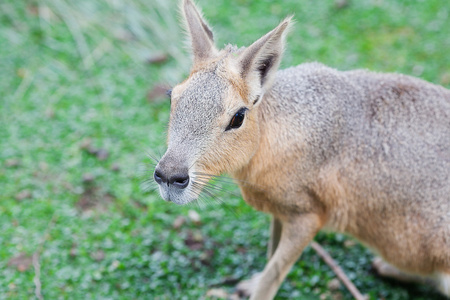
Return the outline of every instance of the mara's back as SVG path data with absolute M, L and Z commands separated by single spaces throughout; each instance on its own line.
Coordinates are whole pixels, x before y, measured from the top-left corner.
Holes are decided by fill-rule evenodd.
M 274 85 L 262 105 L 261 113 L 270 126 L 275 126 L 286 133 L 275 138 L 279 140 L 285 136 L 298 136 L 294 143 L 296 147 L 301 147 L 315 163 L 314 167 L 327 165 L 338 162 L 351 168 L 350 164 L 365 165 L 371 169 L 385 170 L 390 178 L 383 187 L 388 188 L 398 182 L 397 190 L 404 190 L 406 194 L 412 191 L 422 200 L 450 196 L 450 90 L 413 77 L 400 74 L 384 74 L 361 70 L 341 72 L 317 63 L 308 63 L 295 67 L 278 71 Z M 382 177 L 383 173 L 374 173 L 373 179 Z

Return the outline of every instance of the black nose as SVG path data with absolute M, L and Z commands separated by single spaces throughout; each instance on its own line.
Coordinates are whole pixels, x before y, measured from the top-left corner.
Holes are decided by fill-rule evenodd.
M 169 178 L 169 184 L 171 184 L 175 187 L 180 188 L 178 189 L 183 189 L 187 187 L 189 183 L 189 175 L 185 174 L 187 175 L 176 175 Z
M 160 185 L 164 183 L 168 185 L 172 185 L 177 188 L 182 189 L 186 188 L 188 186 L 189 182 L 189 175 L 187 174 L 176 174 L 169 177 L 164 174 L 161 170 L 155 170 L 154 174 L 154 178 L 156 182 Z
M 155 170 L 154 174 L 154 178 L 157 183 L 161 185 L 163 183 L 167 183 L 168 181 L 166 176 L 162 174 L 159 170 Z

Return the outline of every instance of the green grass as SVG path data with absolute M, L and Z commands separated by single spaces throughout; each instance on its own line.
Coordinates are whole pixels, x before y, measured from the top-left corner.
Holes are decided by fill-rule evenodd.
M 203 208 L 195 206 L 182 207 L 164 203 L 154 191 L 145 192 L 146 179 L 151 177 L 152 164 L 146 152 L 158 155 L 163 154 L 169 103 L 163 97 L 147 100 L 147 92 L 157 85 L 173 85 L 187 74 L 189 66 L 188 55 L 182 51 L 182 35 L 177 23 L 177 11 L 173 1 L 152 0 L 82 1 L 53 0 L 25 1 L 3 0 L 0 7 L 0 299 L 28 299 L 36 296 L 36 283 L 41 284 L 41 294 L 46 299 L 202 299 L 213 285 L 231 291 L 233 284 L 223 284 L 229 279 L 246 278 L 264 267 L 269 218 L 253 210 L 242 201 L 235 186 L 225 186 L 231 193 L 223 192 L 216 195 L 227 204 L 218 204 L 213 200 Z M 368 68 L 379 71 L 411 74 L 450 87 L 450 4 L 439 0 L 419 1 L 350 1 L 341 9 L 332 1 L 304 1 L 286 0 L 282 2 L 238 0 L 203 1 L 199 3 L 215 31 L 217 44 L 233 43 L 247 45 L 275 26 L 284 16 L 295 13 L 296 24 L 288 39 L 288 45 L 282 67 L 309 61 L 319 61 L 339 69 Z M 401 284 L 376 277 L 370 269 L 371 253 L 342 235 L 322 233 L 316 238 L 341 265 L 360 290 L 372 299 L 443 299 L 428 287 Z M 309 298 L 350 299 L 350 295 L 343 287 L 330 293 L 326 285 L 335 276 L 311 249 L 307 248 L 278 293 L 278 299 Z M 150 64 L 145 61 L 162 53 L 168 55 L 168 59 L 158 64 Z M 201 222 L 195 222 L 188 217 L 189 210 L 195 210 L 201 215 Z M 185 221 L 178 229 L 172 224 L 182 216 Z

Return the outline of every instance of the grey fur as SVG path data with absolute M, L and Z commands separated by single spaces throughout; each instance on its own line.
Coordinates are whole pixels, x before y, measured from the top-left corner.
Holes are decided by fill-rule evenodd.
M 317 166 L 338 162 L 343 165 L 342 170 L 356 186 L 367 187 L 367 191 L 361 190 L 361 193 L 380 194 L 389 194 L 392 201 L 421 203 L 426 202 L 428 206 L 434 200 L 437 205 L 450 208 L 450 91 L 422 80 L 399 74 L 381 74 L 362 70 L 341 72 L 317 63 L 309 63 L 277 72 L 274 85 L 263 101 L 261 109 L 266 123 L 282 121 L 286 125 L 300 130 L 309 149 L 302 148 L 305 158 L 299 167 L 308 177 L 317 172 Z M 358 174 L 353 174 L 345 168 L 345 163 L 360 160 Z
M 185 173 L 190 172 L 192 177 L 195 169 L 192 168 L 198 157 L 202 155 L 209 147 L 213 138 L 211 137 L 218 132 L 217 124 L 211 116 L 224 114 L 224 108 L 221 102 L 216 100 L 222 98 L 226 85 L 213 71 L 199 74 L 194 74 L 192 80 L 198 83 L 188 87 L 179 98 L 179 103 L 173 112 L 171 117 L 172 121 L 169 130 L 169 137 L 168 149 L 163 157 L 160 161 L 158 168 L 162 170 L 170 170 L 171 174 Z M 200 191 L 187 189 L 181 191 L 167 185 L 160 185 L 160 193 L 165 200 L 169 200 L 179 204 L 184 204 L 196 199 Z M 189 152 L 189 156 L 185 155 Z

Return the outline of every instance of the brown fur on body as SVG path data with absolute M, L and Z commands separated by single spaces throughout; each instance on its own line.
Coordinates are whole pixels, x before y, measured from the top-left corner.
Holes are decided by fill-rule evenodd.
M 271 243 L 271 258 L 252 293 L 252 299 L 271 299 L 286 275 L 305 247 L 319 230 L 326 228 L 351 234 L 370 247 L 393 266 L 404 272 L 432 278 L 444 294 L 450 296 L 450 91 L 419 79 L 397 74 L 380 74 L 362 70 L 341 72 L 317 63 L 305 64 L 276 72 L 284 44 L 284 38 L 290 19 L 286 19 L 276 28 L 244 50 L 229 46 L 220 51 L 215 49 L 211 32 L 192 3 L 186 0 L 182 3 L 188 30 L 192 40 L 194 66 L 188 79 L 173 89 L 168 149 L 156 168 L 155 177 L 160 185 L 160 193 L 166 200 L 181 204 L 195 200 L 209 177 L 227 172 L 238 180 L 245 201 L 257 209 L 272 214 L 276 223 L 276 238 Z M 245 107 L 245 117 L 241 126 L 229 129 L 234 115 Z

